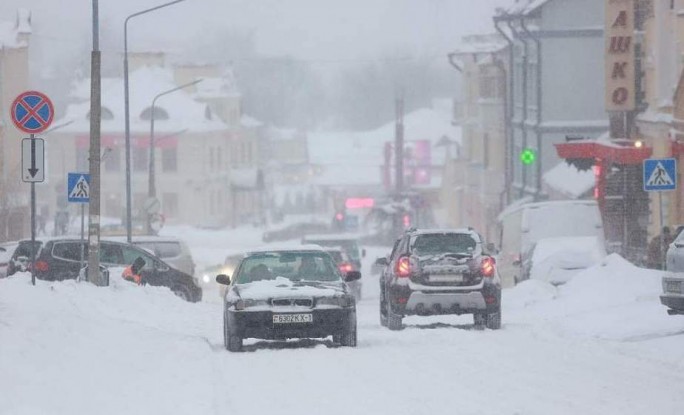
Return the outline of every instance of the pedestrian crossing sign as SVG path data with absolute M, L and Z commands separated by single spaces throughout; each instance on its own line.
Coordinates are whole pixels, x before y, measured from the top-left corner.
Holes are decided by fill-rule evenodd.
M 643 167 L 643 178 L 644 190 L 652 192 L 675 190 L 677 186 L 677 172 L 676 159 L 672 158 L 665 159 L 650 159 L 644 160 Z
M 90 190 L 89 186 L 90 180 L 90 175 L 85 173 L 68 173 L 67 187 L 68 195 L 68 202 L 83 203 L 88 203 L 90 198 Z

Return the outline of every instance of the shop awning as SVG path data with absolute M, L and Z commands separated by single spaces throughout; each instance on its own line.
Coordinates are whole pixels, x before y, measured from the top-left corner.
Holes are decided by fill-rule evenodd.
M 643 160 L 647 159 L 652 155 L 653 149 L 645 145 L 637 148 L 632 140 L 616 140 L 608 141 L 586 140 L 579 140 L 565 143 L 555 144 L 556 149 L 559 157 L 567 160 L 572 159 L 600 159 L 614 164 L 627 165 L 641 164 Z

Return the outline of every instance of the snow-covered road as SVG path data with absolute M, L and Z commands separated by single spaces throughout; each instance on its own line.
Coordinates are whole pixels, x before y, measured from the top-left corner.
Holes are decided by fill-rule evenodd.
M 477 414 L 681 414 L 684 408 L 684 318 L 668 316 L 656 299 L 660 288 L 658 273 L 635 268 L 613 255 L 601 265 L 582 273 L 561 290 L 532 280 L 504 292 L 504 325 L 501 331 L 473 331 L 471 317 L 407 318 L 405 330 L 393 333 L 379 326 L 377 311 L 377 277 L 364 273 L 364 298 L 359 305 L 359 346 L 355 349 L 337 347 L 328 341 L 248 342 L 245 353 L 231 354 L 223 349 L 221 330 L 222 305 L 214 301 L 191 305 L 176 298 L 167 289 L 133 286 L 115 279 L 111 287 L 99 288 L 74 282 L 31 284 L 27 275 L 0 280 L 0 414 L 291 414 L 312 413 L 415 414 L 440 413 Z M 378 251 L 371 251 L 366 266 Z

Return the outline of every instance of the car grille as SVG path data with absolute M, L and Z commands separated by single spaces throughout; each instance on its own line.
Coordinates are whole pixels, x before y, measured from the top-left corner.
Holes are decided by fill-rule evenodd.
M 682 290 L 682 283 L 681 281 L 677 281 L 669 280 L 670 281 L 665 281 L 665 292 L 673 293 L 678 294 L 684 294 L 684 290 Z
M 271 306 L 295 306 L 306 307 L 310 308 L 313 307 L 313 299 L 301 298 L 280 298 L 276 299 L 271 299 Z

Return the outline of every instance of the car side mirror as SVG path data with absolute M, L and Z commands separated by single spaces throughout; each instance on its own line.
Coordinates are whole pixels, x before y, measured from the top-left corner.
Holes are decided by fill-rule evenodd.
M 365 248 L 363 249 L 362 250 L 362 258 L 365 258 L 367 254 L 367 252 Z
M 377 258 L 375 262 L 375 265 L 382 266 L 387 266 L 389 263 L 387 258 L 385 257 L 379 257 L 381 258 Z
M 224 274 L 220 274 L 216 276 L 216 282 L 223 285 L 230 285 L 231 283 L 230 277 Z
M 345 282 L 349 282 L 359 280 L 361 277 L 361 273 L 358 271 L 350 271 L 346 273 L 344 280 Z

